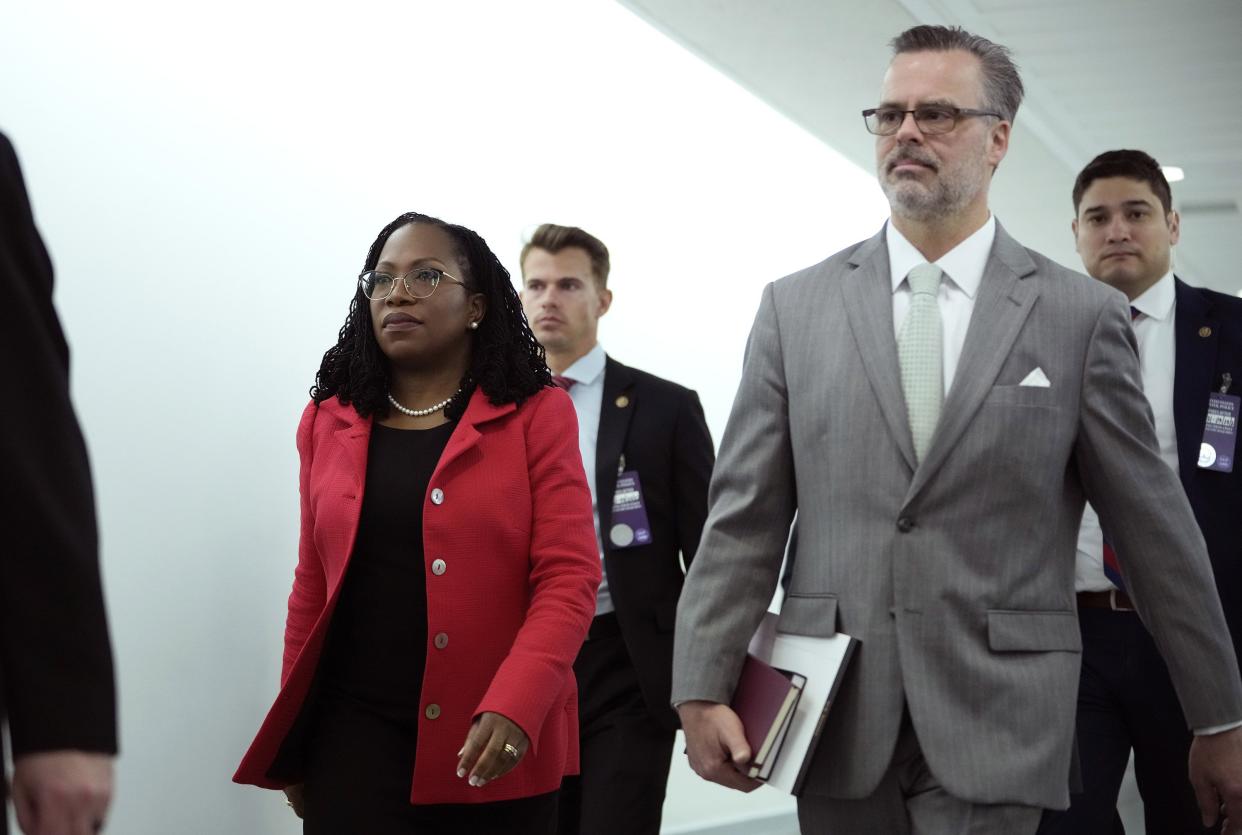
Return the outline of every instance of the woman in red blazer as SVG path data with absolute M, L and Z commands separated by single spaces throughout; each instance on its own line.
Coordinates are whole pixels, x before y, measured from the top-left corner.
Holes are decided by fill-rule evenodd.
M 280 691 L 234 780 L 284 790 L 308 833 L 550 833 L 555 831 L 557 788 L 578 767 L 576 693 L 572 664 L 592 617 L 600 572 L 590 496 L 581 465 L 573 404 L 551 381 L 542 350 L 528 328 L 508 274 L 478 234 L 424 215 L 405 214 L 386 226 L 371 247 L 339 342 L 326 353 L 298 430 L 302 522 L 298 562 L 289 603 Z

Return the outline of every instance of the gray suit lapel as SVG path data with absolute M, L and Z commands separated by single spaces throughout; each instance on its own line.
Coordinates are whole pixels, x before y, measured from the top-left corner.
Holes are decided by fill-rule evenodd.
M 907 496 L 907 503 L 912 500 L 947 458 L 991 389 L 1039 293 L 1036 283 L 1022 280 L 1036 272 L 1036 265 L 1025 250 L 1007 234 L 998 222 L 994 244 L 980 286 L 951 389 L 947 394 L 941 416 L 926 457 L 916 472 Z
M 854 270 L 845 276 L 842 284 L 846 315 L 866 373 L 886 422 L 911 472 L 915 470 L 916 460 L 905 401 L 900 382 L 900 373 L 893 319 L 891 275 L 883 228 L 877 235 L 860 245 L 847 262 Z

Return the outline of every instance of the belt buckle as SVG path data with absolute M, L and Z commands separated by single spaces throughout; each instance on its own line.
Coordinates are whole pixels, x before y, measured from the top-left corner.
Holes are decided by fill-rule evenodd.
M 1111 610 L 1122 612 L 1131 612 L 1135 611 L 1132 607 L 1122 606 L 1117 603 L 1117 595 L 1118 589 L 1114 587 L 1109 590 L 1109 605 Z

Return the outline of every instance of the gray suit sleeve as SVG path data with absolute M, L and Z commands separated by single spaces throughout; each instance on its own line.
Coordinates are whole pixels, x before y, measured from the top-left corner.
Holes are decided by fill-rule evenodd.
M 675 639 L 672 703 L 698 699 L 726 703 L 731 698 L 750 638 L 760 622 L 775 589 L 791 521 L 797 504 L 781 337 L 773 286 L 767 285 L 746 348 L 742 377 L 710 483 L 708 519 L 679 603 Z
M 1178 477 L 1160 458 L 1149 406 L 1142 390 L 1137 353 L 1123 298 L 1118 294 L 1100 311 L 1084 367 L 1076 461 L 1087 495 L 1098 512 L 1116 552 L 1128 591 L 1167 664 L 1189 725 L 1194 729 L 1222 725 L 1242 719 L 1242 686 L 1205 544 Z

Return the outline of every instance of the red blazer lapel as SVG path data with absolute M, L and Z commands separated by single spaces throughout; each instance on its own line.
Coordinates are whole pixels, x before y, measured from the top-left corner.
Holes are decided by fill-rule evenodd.
M 476 388 L 458 425 L 449 440 L 432 477 L 432 486 L 436 483 L 445 469 L 455 461 L 477 445 L 481 434 L 478 427 L 515 411 L 517 406 L 513 403 L 508 403 L 498 406 L 492 404 L 480 388 Z

